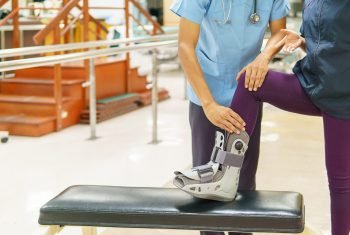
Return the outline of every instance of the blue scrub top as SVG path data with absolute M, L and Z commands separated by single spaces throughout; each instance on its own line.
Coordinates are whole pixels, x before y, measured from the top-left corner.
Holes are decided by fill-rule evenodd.
M 239 71 L 248 64 L 255 59 L 261 50 L 265 32 L 269 22 L 286 17 L 290 9 L 288 0 L 257 0 L 257 12 L 260 16 L 260 20 L 257 24 L 252 24 L 249 19 L 254 10 L 254 0 L 223 0 L 224 4 L 224 10 L 221 0 L 176 0 L 171 7 L 172 11 L 181 17 L 200 25 L 200 34 L 198 43 L 196 49 L 196 53 L 207 84 L 216 102 L 225 106 L 229 106 L 231 102 L 237 83 L 235 79 Z M 191 87 L 189 87 L 189 97 L 190 101 L 198 105 L 202 105 Z M 232 6 L 228 24 L 223 24 L 229 12 L 230 4 Z
M 294 71 L 298 78 L 302 86 L 313 102 L 317 106 L 324 112 L 334 117 L 342 119 L 350 119 L 350 33 L 349 29 L 350 21 L 350 1 L 338 0 L 306 0 L 304 4 L 303 21 L 301 32 L 306 41 L 307 56 L 296 64 Z

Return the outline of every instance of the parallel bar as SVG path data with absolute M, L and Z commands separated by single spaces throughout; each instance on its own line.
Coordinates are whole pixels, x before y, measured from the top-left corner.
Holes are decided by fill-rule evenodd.
M 157 49 L 153 49 L 152 62 L 153 66 L 152 71 L 152 120 L 153 118 L 152 125 L 152 140 L 151 144 L 155 144 L 159 143 L 158 136 L 158 110 L 157 112 L 158 106 L 158 72 Z
M 90 59 L 89 62 L 89 99 L 90 105 L 89 103 L 90 117 L 90 129 L 91 133 L 90 134 L 90 138 L 91 140 L 95 140 L 97 138 L 96 131 L 97 120 L 96 115 L 97 111 L 96 110 L 96 83 L 95 68 L 94 59 Z
M 169 46 L 176 46 L 178 41 L 164 41 L 166 42 L 147 43 L 135 45 L 124 47 L 112 48 L 95 50 L 84 52 L 73 53 L 64 55 L 60 55 L 50 56 L 35 58 L 16 60 L 0 62 L 0 72 L 4 71 L 8 71 L 27 68 L 31 68 L 41 66 L 45 66 L 60 63 L 75 61 L 80 61 L 86 59 L 95 58 L 105 56 L 109 56 L 123 53 L 133 51 L 153 49 L 153 48 Z
M 59 51 L 66 51 L 80 49 L 88 48 L 105 47 L 113 45 L 129 43 L 135 43 L 154 42 L 161 41 L 176 40 L 178 35 L 173 34 L 171 35 L 165 35 L 155 36 L 149 37 L 151 36 L 136 38 L 129 38 L 112 40 L 96 41 L 77 43 L 73 43 L 62 45 L 41 46 L 27 47 L 23 48 L 9 49 L 1 50 L 0 58 L 12 57 L 24 55 L 31 55 L 43 53 L 47 53 Z

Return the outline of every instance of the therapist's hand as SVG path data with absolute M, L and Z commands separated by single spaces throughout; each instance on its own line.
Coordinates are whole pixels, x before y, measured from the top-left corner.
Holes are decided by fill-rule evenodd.
M 288 53 L 293 53 L 297 48 L 302 47 L 305 45 L 305 39 L 302 37 L 297 33 L 291 30 L 283 29 L 280 31 L 283 32 L 285 35 L 285 37 L 276 45 L 281 47 L 283 46 L 284 51 Z
M 262 53 L 258 55 L 256 59 L 241 70 L 238 74 L 235 80 L 239 80 L 244 73 L 245 73 L 245 87 L 251 91 L 257 91 L 262 85 L 265 79 L 266 75 L 268 71 L 270 59 L 269 57 Z
M 245 130 L 245 123 L 241 117 L 231 109 L 223 106 L 221 106 L 214 102 L 212 102 L 202 107 L 203 108 L 206 116 L 209 120 L 212 123 L 216 126 L 229 132 L 230 133 L 235 133 L 239 134 L 240 132 Z

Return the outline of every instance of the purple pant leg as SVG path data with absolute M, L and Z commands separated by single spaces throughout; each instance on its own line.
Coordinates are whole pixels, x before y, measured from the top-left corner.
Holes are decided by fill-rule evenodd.
M 349 235 L 350 229 L 350 141 L 350 120 L 340 120 L 323 113 L 314 105 L 305 93 L 295 75 L 275 72 L 269 72 L 263 85 L 257 92 L 250 92 L 244 86 L 244 79 L 242 76 L 230 107 L 239 114 L 245 121 L 247 125 L 246 128 L 249 135 L 251 135 L 255 125 L 258 111 L 258 106 L 263 102 L 269 103 L 284 110 L 296 113 L 317 116 L 323 115 L 326 150 L 326 164 L 328 176 L 331 200 L 332 235 Z
M 255 92 L 251 92 L 244 87 L 245 80 L 243 75 L 241 78 L 231 104 L 231 108 L 241 116 L 246 123 L 246 127 L 247 133 L 251 136 L 255 126 L 259 108 L 262 102 L 266 102 L 271 104 L 286 111 L 307 115 L 320 116 L 321 114 L 320 110 L 312 103 L 304 91 L 295 75 L 293 74 L 287 74 L 278 72 L 270 71 L 267 76 L 261 88 Z
M 350 120 L 342 120 L 334 118 L 326 114 L 323 114 L 325 141 L 326 164 L 329 184 L 331 203 L 332 233 L 334 235 L 349 235 L 350 229 L 350 143 Z

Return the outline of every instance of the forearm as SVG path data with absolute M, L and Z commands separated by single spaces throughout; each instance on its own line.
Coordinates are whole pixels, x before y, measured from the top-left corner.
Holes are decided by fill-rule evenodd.
M 181 44 L 180 42 L 179 49 L 179 56 L 185 75 L 194 91 L 200 100 L 203 106 L 206 106 L 214 102 L 214 100 L 205 80 L 199 63 L 195 51 L 194 47 L 185 43 Z
M 265 48 L 262 52 L 262 55 L 267 59 L 270 61 L 274 58 L 274 56 L 284 47 L 282 46 L 278 46 L 278 43 L 284 38 L 285 34 L 279 31 L 271 36 L 267 43 Z

